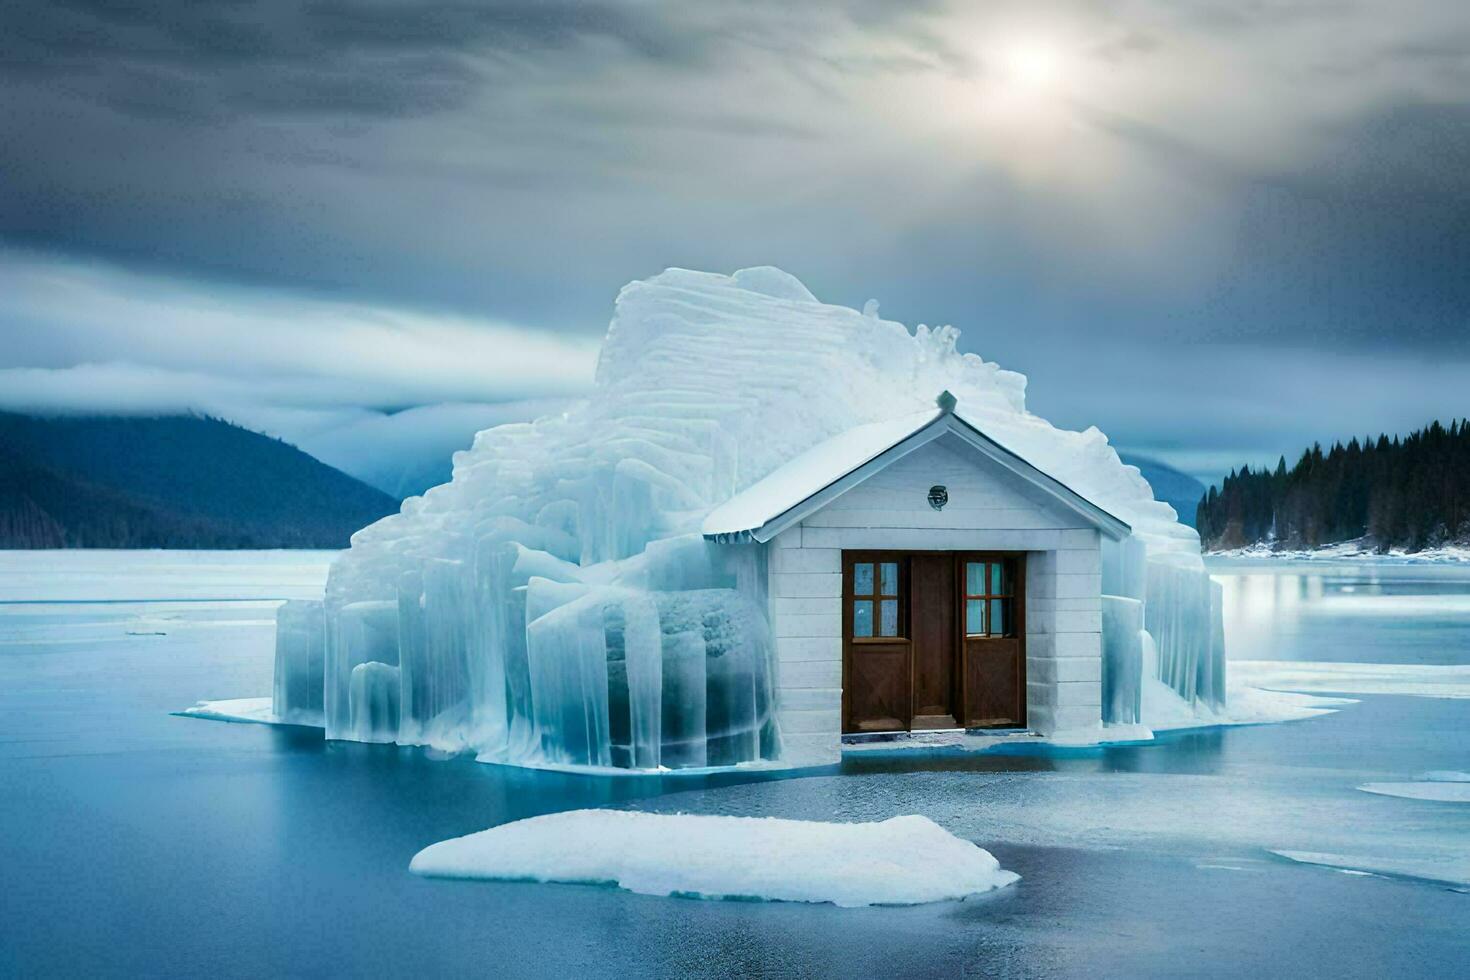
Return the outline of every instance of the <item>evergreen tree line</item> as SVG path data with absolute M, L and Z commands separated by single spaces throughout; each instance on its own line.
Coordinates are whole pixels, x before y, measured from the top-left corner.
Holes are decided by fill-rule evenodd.
M 1334 444 L 1327 452 L 1316 443 L 1288 470 L 1283 456 L 1274 470 L 1242 468 L 1231 472 L 1218 490 L 1212 486 L 1197 507 L 1197 527 L 1206 549 L 1217 550 L 1267 543 L 1278 549 L 1301 549 L 1360 539 L 1380 551 L 1399 549 L 1417 551 L 1453 543 L 1470 543 L 1470 423 L 1458 419 L 1447 428 L 1437 421 L 1403 438 L 1385 436 Z

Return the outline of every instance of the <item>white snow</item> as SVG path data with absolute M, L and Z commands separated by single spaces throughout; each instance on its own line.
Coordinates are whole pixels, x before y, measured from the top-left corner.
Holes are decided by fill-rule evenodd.
M 840 433 L 797 456 L 712 510 L 702 523 L 702 533 L 708 536 L 736 533 L 757 528 L 871 460 L 941 416 L 939 409 L 931 409 L 857 426 Z
M 271 696 L 207 701 L 199 701 L 196 705 L 173 713 L 179 716 L 219 721 L 279 725 L 289 723 L 275 715 Z
M 1144 680 L 1144 713 L 1149 725 L 1157 731 L 1171 731 L 1203 727 L 1253 725 L 1305 720 L 1332 713 L 1341 707 L 1357 703 L 1351 699 L 1315 696 L 1311 694 L 1261 689 L 1233 671 L 1233 661 L 1226 707 L 1215 709 L 1201 705 L 1190 705 L 1164 684 L 1152 678 Z
M 1448 802 L 1470 803 L 1470 782 L 1452 781 L 1431 781 L 1412 782 L 1374 782 L 1361 785 L 1357 788 L 1368 793 L 1417 800 Z
M 1448 665 L 1259 661 L 1233 661 L 1229 664 L 1231 677 L 1251 686 L 1273 690 L 1352 694 L 1397 695 L 1455 699 L 1470 698 L 1470 665 Z
M 1275 550 L 1268 544 L 1260 543 L 1241 548 L 1209 552 L 1209 557 L 1232 560 L 1293 561 L 1307 562 L 1352 560 L 1372 564 L 1461 564 L 1470 561 L 1470 547 L 1463 545 L 1451 545 L 1414 552 L 1409 552 L 1399 548 L 1381 554 L 1372 542 L 1362 539 L 1354 539 L 1310 549 Z
M 529 818 L 429 846 L 412 859 L 410 871 L 427 876 L 615 885 L 640 894 L 830 903 L 840 906 L 907 905 L 961 898 L 1010 885 L 1020 877 L 1003 869 L 989 852 L 955 836 L 924 816 L 908 815 L 868 824 L 599 810 L 580 810 Z
M 816 445 L 712 510 L 703 523 L 702 534 L 707 537 L 736 540 L 747 531 L 758 541 L 767 541 L 774 531 L 762 527 L 890 450 L 902 446 L 905 452 L 945 432 L 955 433 L 1021 473 L 1047 481 L 1048 488 L 1065 495 L 1071 503 L 1086 508 L 1089 519 L 1114 529 L 1109 535 L 1127 534 L 1128 526 L 1089 501 L 1068 492 L 1070 488 L 1048 480 L 1050 474 L 1040 473 L 1017 453 L 995 441 L 981 430 L 981 425 L 951 402 L 941 408 L 857 426 Z M 936 398 L 936 403 L 953 397 L 948 391 Z
M 818 302 L 798 280 L 774 268 L 758 268 L 728 276 L 673 269 L 622 289 L 603 347 L 591 396 L 558 415 L 486 430 L 455 461 L 452 481 L 404 502 L 403 511 L 360 531 L 330 573 L 319 634 L 301 607 L 286 610 L 277 661 L 283 672 L 281 713 L 309 718 L 317 707 L 294 680 L 316 676 L 315 657 L 322 655 L 322 718 L 328 738 L 387 737 L 515 764 L 660 769 L 738 765 L 781 758 L 763 554 L 755 545 L 714 545 L 700 536 L 710 512 L 802 454 L 844 432 L 822 452 L 858 461 L 928 414 L 941 391 L 951 391 L 964 418 L 1040 470 L 1133 527 L 1132 538 L 1104 546 L 1104 591 L 1146 602 L 1143 628 L 1156 640 L 1158 673 L 1187 700 L 1219 706 L 1225 694 L 1218 594 L 1204 572 L 1197 539 L 1096 430 L 1062 431 L 1024 410 L 1025 377 L 956 350 L 957 330 L 907 327 L 866 312 Z M 808 489 L 833 462 L 790 470 L 781 494 Z M 366 729 L 353 693 L 376 700 Z M 396 667 L 398 698 L 386 695 Z

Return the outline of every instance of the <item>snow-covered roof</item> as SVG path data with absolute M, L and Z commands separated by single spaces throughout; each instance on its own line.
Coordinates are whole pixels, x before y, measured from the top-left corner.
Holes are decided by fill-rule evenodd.
M 977 451 L 1048 494 L 1114 540 L 1132 533 L 1129 525 L 988 436 L 958 410 L 954 397 L 946 391 L 937 400 L 938 408 L 856 426 L 812 447 L 709 512 L 701 528 L 705 538 L 718 541 L 767 541 L 898 459 L 946 434 L 953 434 Z

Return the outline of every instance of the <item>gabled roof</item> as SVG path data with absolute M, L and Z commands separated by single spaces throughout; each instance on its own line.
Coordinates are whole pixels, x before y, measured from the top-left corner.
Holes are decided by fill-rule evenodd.
M 814 446 L 711 511 L 701 527 L 705 538 L 717 541 L 767 541 L 894 462 L 943 435 L 952 434 L 984 456 L 1043 491 L 1112 539 L 1120 539 L 1132 533 L 1129 525 L 994 440 L 955 411 L 955 398 L 946 391 L 937 398 L 938 408 L 855 427 Z

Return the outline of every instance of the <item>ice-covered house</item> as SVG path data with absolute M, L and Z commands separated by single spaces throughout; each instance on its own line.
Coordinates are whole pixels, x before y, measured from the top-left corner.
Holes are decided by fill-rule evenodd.
M 1183 703 L 1218 705 L 1225 694 L 1219 600 L 1200 562 L 1198 538 L 1097 433 L 1059 430 L 1024 410 L 1024 378 L 956 350 L 952 328 L 910 330 L 875 313 L 822 304 L 786 273 L 764 267 L 725 276 L 673 270 L 623 289 L 602 351 L 593 395 L 561 416 L 487 430 L 456 460 L 453 480 L 354 536 L 352 548 L 334 565 L 323 603 L 289 603 L 279 612 L 276 713 L 284 719 L 324 724 L 328 737 L 442 746 L 517 764 L 659 768 L 834 761 L 845 736 L 938 729 L 987 729 L 1076 734 L 1140 720 L 1143 688 L 1152 684 Z
M 815 758 L 835 751 L 841 734 L 954 729 L 1029 729 L 1044 733 L 1098 726 L 1102 719 L 1102 541 L 1123 542 L 1130 525 L 998 443 L 956 411 L 956 400 L 946 390 L 931 411 L 858 426 L 819 444 L 716 508 L 703 523 L 704 536 L 716 542 L 752 541 L 765 546 L 770 617 L 777 663 L 776 700 L 786 752 Z

